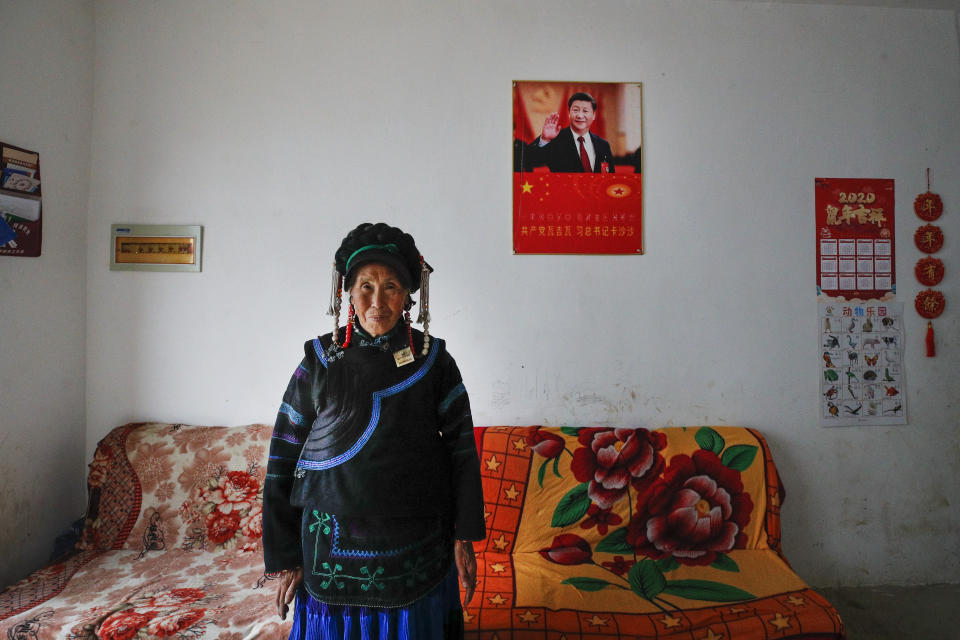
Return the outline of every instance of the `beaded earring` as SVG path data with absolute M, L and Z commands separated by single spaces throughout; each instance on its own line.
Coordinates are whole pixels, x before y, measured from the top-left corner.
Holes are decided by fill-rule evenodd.
M 327 314 L 334 317 L 334 323 L 332 337 L 332 344 L 339 346 L 339 315 L 341 308 L 341 302 L 343 278 L 336 269 L 336 263 L 334 263 L 331 287 L 331 299 Z
M 347 348 L 351 343 L 354 320 L 355 316 L 355 311 L 353 305 L 351 301 L 348 308 L 348 315 L 346 331 L 346 337 L 342 346 L 343 348 Z
M 424 356 L 428 354 L 430 341 L 429 330 L 430 313 L 429 312 L 429 277 L 433 269 L 420 255 L 420 310 L 417 322 L 423 324 L 424 341 L 421 353 Z

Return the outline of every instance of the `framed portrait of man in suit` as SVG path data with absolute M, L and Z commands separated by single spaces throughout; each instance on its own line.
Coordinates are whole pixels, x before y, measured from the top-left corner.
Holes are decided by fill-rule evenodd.
M 514 253 L 573 254 L 643 254 L 642 228 L 642 83 L 542 81 L 513 81 L 513 199 Z

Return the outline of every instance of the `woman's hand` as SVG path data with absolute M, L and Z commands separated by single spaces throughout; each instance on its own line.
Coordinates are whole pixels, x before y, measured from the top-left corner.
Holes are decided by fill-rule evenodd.
M 276 597 L 276 602 L 278 614 L 281 619 L 285 620 L 289 604 L 294 599 L 297 588 L 303 577 L 302 567 L 291 570 L 284 570 L 279 573 Z
M 457 540 L 455 544 L 454 553 L 456 566 L 459 576 L 460 582 L 465 591 L 463 603 L 463 607 L 466 608 L 473 596 L 476 587 L 477 577 L 477 565 L 472 541 Z

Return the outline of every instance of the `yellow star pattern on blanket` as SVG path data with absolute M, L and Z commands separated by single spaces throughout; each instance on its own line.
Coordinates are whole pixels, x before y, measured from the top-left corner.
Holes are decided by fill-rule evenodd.
M 677 627 L 682 623 L 681 619 L 674 617 L 670 616 L 666 616 L 659 621 L 664 624 L 665 628 L 673 628 Z
M 778 630 L 783 630 L 791 627 L 790 618 L 789 616 L 785 617 L 780 613 L 778 612 L 774 618 L 767 620 Z
M 530 623 L 534 623 L 538 621 L 540 614 L 533 612 L 529 610 L 525 610 L 522 614 L 518 614 L 519 618 L 524 622 Z

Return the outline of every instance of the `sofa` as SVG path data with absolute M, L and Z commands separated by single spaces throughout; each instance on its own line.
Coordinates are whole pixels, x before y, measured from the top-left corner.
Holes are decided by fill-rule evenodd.
M 475 544 L 478 560 L 478 589 L 465 614 L 466 637 L 486 640 L 653 638 L 728 640 L 732 638 L 845 638 L 838 613 L 791 570 L 781 552 L 779 511 L 784 492 L 763 436 L 751 429 L 724 427 L 667 428 L 658 430 L 530 426 L 476 428 L 486 505 L 487 539 Z M 71 553 L 0 593 L 0 632 L 10 640 L 34 638 L 104 639 L 197 638 L 225 640 L 286 638 L 291 623 L 276 616 L 273 582 L 263 571 L 260 517 L 270 426 L 206 427 L 140 422 L 116 428 L 98 444 L 88 474 L 89 502 L 79 541 Z

